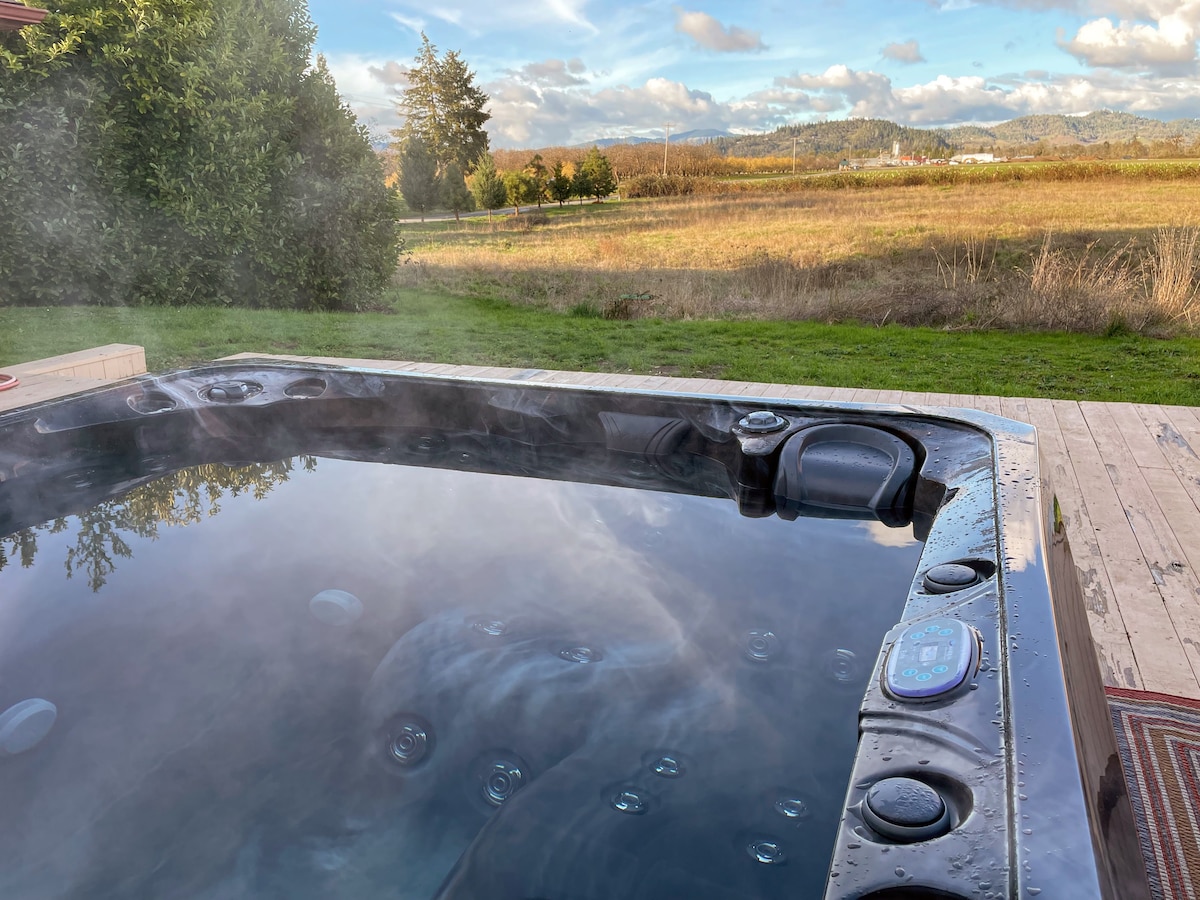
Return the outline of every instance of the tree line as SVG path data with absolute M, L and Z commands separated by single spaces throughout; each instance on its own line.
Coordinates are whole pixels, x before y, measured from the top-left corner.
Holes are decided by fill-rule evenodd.
M 474 76 L 456 50 L 440 54 L 423 32 L 422 42 L 398 105 L 405 124 L 392 134 L 396 139 L 390 149 L 398 187 L 408 207 L 422 218 L 433 209 L 446 209 L 456 215 L 478 209 L 492 211 L 511 205 L 517 212 L 520 206 L 589 198 L 604 199 L 616 189 L 616 179 L 608 159 L 595 147 L 580 161 L 569 165 L 558 159 L 548 164 L 540 154 L 501 169 L 489 149 L 485 125 L 491 115 L 484 110 L 488 97 L 474 84 Z

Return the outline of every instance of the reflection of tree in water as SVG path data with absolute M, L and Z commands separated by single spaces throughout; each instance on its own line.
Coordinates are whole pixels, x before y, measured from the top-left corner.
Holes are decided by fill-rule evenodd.
M 107 500 L 75 516 L 57 518 L 45 524 L 24 529 L 0 539 L 0 572 L 11 561 L 18 561 L 23 568 L 32 566 L 37 550 L 38 534 L 58 534 L 67 530 L 73 521 L 78 523 L 75 545 L 68 548 L 65 566 L 68 579 L 77 572 L 85 573 L 92 591 L 98 591 L 115 568 L 115 558 L 131 558 L 130 537 L 157 539 L 159 526 L 187 526 L 220 513 L 222 498 L 251 494 L 255 499 L 262 500 L 278 485 L 288 480 L 297 462 L 305 472 L 316 470 L 316 457 L 300 456 L 295 459 L 233 467 L 222 464 L 207 464 L 184 469 L 135 488 L 122 496 Z

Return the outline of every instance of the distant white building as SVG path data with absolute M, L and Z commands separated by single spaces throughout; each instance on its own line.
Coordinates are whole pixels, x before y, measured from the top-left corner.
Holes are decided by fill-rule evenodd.
M 992 163 L 997 161 L 993 153 L 974 153 L 972 154 L 961 154 L 953 156 L 950 160 L 952 164 L 969 164 Z

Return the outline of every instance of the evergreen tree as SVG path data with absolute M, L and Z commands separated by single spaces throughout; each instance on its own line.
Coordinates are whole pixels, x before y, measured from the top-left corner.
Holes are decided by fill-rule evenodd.
M 592 195 L 593 188 L 591 179 L 588 173 L 582 166 L 578 166 L 574 174 L 571 179 L 571 194 L 578 197 L 582 206 L 584 199 Z
M 572 178 L 566 175 L 562 161 L 557 161 L 553 167 L 548 185 L 549 194 L 551 199 L 559 202 L 560 207 L 573 196 Z
M 519 215 L 521 205 L 525 205 L 534 201 L 536 194 L 536 186 L 532 178 L 524 172 L 506 172 L 503 176 L 503 182 L 506 190 L 507 204 L 514 207 L 514 215 Z
M 534 200 L 539 208 L 547 195 L 547 177 L 548 173 L 543 158 L 540 153 L 534 155 L 525 166 L 525 173 L 532 179 Z
M 507 191 L 504 183 L 496 171 L 494 161 L 491 154 L 485 153 L 480 159 L 476 166 L 472 182 L 471 190 L 478 207 L 487 210 L 490 221 L 492 211 L 504 205 L 507 199 Z
M 412 135 L 405 139 L 401 147 L 400 160 L 400 191 L 410 209 L 418 212 L 423 223 L 425 213 L 434 207 L 439 198 L 439 189 L 436 160 L 429 151 L 421 137 L 417 135 Z
M 586 173 L 590 187 L 589 194 L 595 196 L 598 201 L 608 197 L 616 188 L 616 183 L 609 161 L 601 152 L 597 146 L 593 146 L 588 152 L 580 167 L 581 171 Z
M 451 162 L 456 162 L 462 171 L 469 171 L 472 165 L 488 148 L 488 139 L 483 127 L 491 116 L 483 108 L 490 98 L 474 84 L 474 75 L 456 51 L 449 51 L 439 58 L 436 48 L 422 32 L 422 46 L 408 75 L 409 84 L 398 103 L 398 110 L 405 118 L 405 124 L 395 134 L 403 140 L 417 135 L 422 139 L 442 171 Z
M 475 210 L 475 201 L 471 192 L 466 186 L 463 173 L 456 162 L 448 164 L 440 179 L 440 199 L 443 207 L 452 211 L 456 217 L 456 222 L 460 221 L 460 213 Z

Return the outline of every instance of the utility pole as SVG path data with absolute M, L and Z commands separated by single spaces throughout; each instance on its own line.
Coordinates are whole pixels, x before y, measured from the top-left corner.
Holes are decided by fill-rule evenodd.
M 794 177 L 796 173 L 796 162 L 797 146 L 798 138 L 794 135 L 793 139 L 792 172 Z
M 664 142 L 664 154 L 663 175 L 667 176 L 667 151 L 669 143 L 670 128 L 672 127 L 673 123 L 669 121 L 665 123 L 665 132 L 666 134 Z

